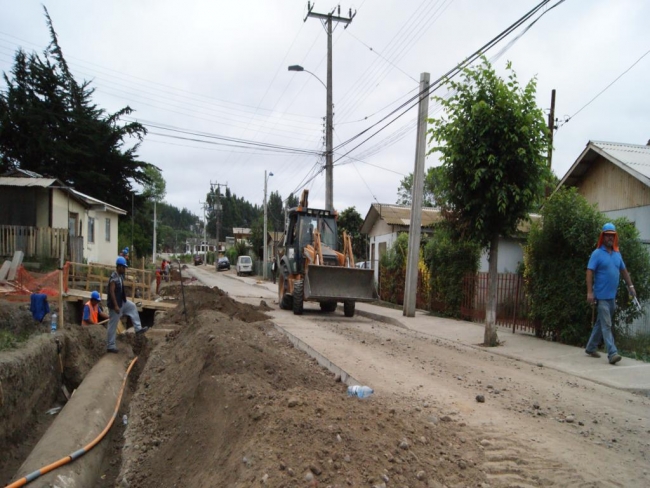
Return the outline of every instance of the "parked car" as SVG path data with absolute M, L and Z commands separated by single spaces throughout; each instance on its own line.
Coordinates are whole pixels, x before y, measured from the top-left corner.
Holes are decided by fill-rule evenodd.
M 253 265 L 252 260 L 250 256 L 239 256 L 237 262 L 236 267 L 237 275 L 240 276 L 243 274 L 252 274 L 253 270 Z
M 195 266 L 202 265 L 203 263 L 203 256 L 200 254 L 195 254 L 194 257 L 194 264 Z
M 222 270 L 230 270 L 230 263 L 228 258 L 226 257 L 220 257 L 218 260 L 216 267 L 217 271 Z

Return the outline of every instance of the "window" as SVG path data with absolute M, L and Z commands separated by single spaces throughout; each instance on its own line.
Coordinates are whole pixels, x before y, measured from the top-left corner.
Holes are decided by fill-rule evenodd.
M 106 242 L 110 242 L 110 238 L 111 224 L 110 218 L 106 218 L 105 221 L 105 238 Z
M 95 219 L 89 216 L 88 221 L 88 242 L 90 243 L 94 243 L 95 241 L 95 230 L 94 225 L 95 223 Z

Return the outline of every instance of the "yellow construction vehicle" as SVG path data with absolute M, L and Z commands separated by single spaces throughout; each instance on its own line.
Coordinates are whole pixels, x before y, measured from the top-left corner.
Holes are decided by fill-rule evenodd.
M 351 238 L 345 231 L 343 234 L 342 251 L 338 252 L 337 214 L 328 210 L 314 209 L 308 207 L 308 190 L 304 190 L 298 207 L 288 210 L 285 226 L 285 239 L 276 259 L 278 274 L 278 299 L 281 309 L 292 310 L 297 315 L 302 314 L 304 301 L 319 302 L 321 310 L 325 312 L 334 312 L 339 302 L 343 303 L 344 316 L 351 317 L 355 314 L 355 302 L 368 302 L 377 300 L 377 293 L 372 269 L 355 268 Z

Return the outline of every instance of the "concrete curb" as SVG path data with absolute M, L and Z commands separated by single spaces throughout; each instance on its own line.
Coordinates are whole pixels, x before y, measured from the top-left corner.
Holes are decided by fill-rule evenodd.
M 332 362 L 327 358 L 314 349 L 306 343 L 279 325 L 271 321 L 276 329 L 287 337 L 296 348 L 306 353 L 313 358 L 317 360 L 320 365 L 326 368 L 333 373 L 340 375 L 342 382 L 348 385 L 360 385 L 361 383 L 344 370 Z
M 355 309 L 355 314 L 380 322 L 406 329 L 410 329 L 400 321 L 391 317 L 386 316 L 363 310 Z

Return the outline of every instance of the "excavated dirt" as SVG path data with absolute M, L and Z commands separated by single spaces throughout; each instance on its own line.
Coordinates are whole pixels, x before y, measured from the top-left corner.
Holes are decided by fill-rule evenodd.
M 131 401 L 128 427 L 126 431 L 121 471 L 116 483 L 120 486 L 143 487 L 209 486 L 230 487 L 270 486 L 275 487 L 322 486 L 397 486 L 424 487 L 481 486 L 487 476 L 479 469 L 484 455 L 480 444 L 463 423 L 439 412 L 425 402 L 413 407 L 413 399 L 390 397 L 372 397 L 363 400 L 346 396 L 346 386 L 289 342 L 256 308 L 235 302 L 219 289 L 188 287 L 185 291 L 191 320 L 152 352 Z M 182 317 L 182 304 L 166 318 L 173 322 Z

